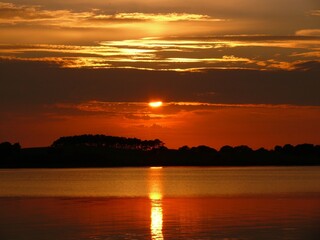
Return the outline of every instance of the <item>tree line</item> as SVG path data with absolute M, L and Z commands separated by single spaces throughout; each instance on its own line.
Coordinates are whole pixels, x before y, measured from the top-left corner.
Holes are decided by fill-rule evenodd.
M 18 153 L 20 151 L 21 147 L 19 143 L 13 143 L 13 144 L 9 142 L 4 142 L 0 143 L 0 156 L 2 157 L 6 157 L 11 155 L 14 154 Z
M 136 138 L 131 138 L 112 136 L 99 135 L 95 135 L 85 134 L 87 135 L 71 136 L 61 137 L 53 142 L 52 147 L 57 148 L 74 146 L 75 147 L 100 147 L 113 149 L 134 150 L 139 150 L 146 151 L 150 150 L 157 149 L 164 147 L 164 143 L 158 139 L 152 140 L 143 140 Z
M 98 135 L 88 135 L 70 136 L 61 137 L 53 142 L 50 147 L 32 148 L 21 148 L 19 143 L 13 143 L 5 142 L 0 144 L 0 167 L 105 167 L 130 166 L 268 166 L 272 165 L 276 166 L 307 165 L 320 165 L 320 146 L 312 144 L 300 144 L 295 146 L 288 144 L 281 146 L 276 146 L 272 149 L 268 150 L 264 148 L 254 149 L 244 145 L 232 147 L 233 146 L 223 146 L 219 150 L 203 145 L 195 147 L 184 146 L 177 149 L 168 149 L 162 141 L 158 139 L 150 140 L 143 140 L 136 138 L 132 138 Z

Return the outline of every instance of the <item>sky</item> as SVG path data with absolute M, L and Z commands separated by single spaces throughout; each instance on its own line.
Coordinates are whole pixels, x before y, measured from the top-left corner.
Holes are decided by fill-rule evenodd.
M 270 149 L 276 145 L 309 143 L 320 144 L 320 2 L 316 0 L 215 0 L 152 0 L 15 0 L 0 3 L 0 141 L 18 142 L 24 147 L 47 146 L 60 136 L 87 134 L 100 134 L 148 139 L 160 138 L 169 148 L 177 148 L 186 145 L 190 146 L 207 145 L 218 149 L 225 145 L 247 145 L 253 148 L 264 147 Z M 153 101 L 162 101 L 162 106 L 154 108 L 148 105 Z

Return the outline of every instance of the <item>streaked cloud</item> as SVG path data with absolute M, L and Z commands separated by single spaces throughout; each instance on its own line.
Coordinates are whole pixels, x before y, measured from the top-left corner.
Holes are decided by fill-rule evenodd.
M 164 102 L 160 108 L 155 109 L 150 107 L 148 102 L 106 102 L 94 100 L 89 101 L 76 104 L 65 103 L 55 104 L 49 107 L 61 109 L 72 109 L 81 111 L 85 112 L 110 114 L 117 115 L 122 116 L 120 115 L 138 114 L 142 116 L 148 116 L 148 120 L 156 116 L 160 116 L 161 115 L 156 113 L 162 113 L 161 116 L 167 116 L 178 113 L 182 111 L 190 111 L 215 110 L 223 108 L 260 108 L 264 109 L 268 108 L 273 109 L 285 109 L 289 108 L 306 109 L 317 109 L 320 107 L 312 106 L 299 106 L 284 104 L 227 104 L 204 102 Z
M 300 53 L 294 53 L 290 56 L 297 57 L 310 58 L 314 59 L 315 58 L 319 58 L 320 60 L 320 48 L 318 52 L 317 50 L 313 51 Z
M 207 15 L 187 13 L 178 13 L 174 12 L 170 13 L 153 13 L 131 12 L 125 12 L 113 14 L 105 14 L 102 10 L 96 9 L 80 12 L 68 10 L 47 10 L 38 5 L 18 5 L 11 3 L 0 2 L 0 24 L 14 25 L 15 24 L 32 24 L 35 28 L 37 25 L 42 26 L 58 26 L 62 27 L 91 28 L 103 27 L 107 28 L 114 27 L 118 27 L 121 23 L 126 24 L 132 22 L 150 21 L 161 22 L 190 21 L 201 21 L 216 22 L 225 21 L 225 19 L 213 18 Z M 115 26 L 110 25 L 114 22 Z
M 275 69 L 291 70 L 295 69 L 296 64 L 305 61 L 316 60 L 320 45 L 320 37 L 295 36 L 281 37 L 259 36 L 221 36 L 222 37 L 174 38 L 147 38 L 127 40 L 105 41 L 91 45 L 68 45 L 46 44 L 13 45 L 7 44 L 0 45 L 0 55 L 2 59 L 13 60 L 52 62 L 66 68 L 129 68 L 155 70 L 176 71 L 202 71 L 208 69 L 256 69 L 260 70 Z
M 1 43 L 47 43 L 62 44 L 71 43 L 76 45 L 87 44 L 93 44 L 98 42 L 119 40 L 138 39 L 149 37 L 167 38 L 173 36 L 179 36 L 184 37 L 188 36 L 239 35 L 247 34 L 252 35 L 291 35 L 296 32 L 301 33 L 295 26 L 309 31 L 301 32 L 310 35 L 318 35 L 315 30 L 319 28 L 317 21 L 308 19 L 305 13 L 309 12 L 315 17 L 318 13 L 318 7 L 308 1 L 297 0 L 291 7 L 290 12 L 280 11 L 279 5 L 283 7 L 288 5 L 288 0 L 277 3 L 277 9 L 269 1 L 261 0 L 258 5 L 249 0 L 237 0 L 230 2 L 219 1 L 209 2 L 204 0 L 200 1 L 206 8 L 199 7 L 199 1 L 189 0 L 187 5 L 177 1 L 169 1 L 165 0 L 148 3 L 144 0 L 126 1 L 113 0 L 108 2 L 75 0 L 71 2 L 59 1 L 24 1 L 16 0 L 8 2 L 0 2 L 0 27 Z M 277 47 L 280 43 L 273 41 L 267 44 Z M 242 46 L 243 42 L 234 42 L 234 46 Z M 281 42 L 283 47 L 289 47 L 290 43 Z M 262 46 L 256 42 L 255 46 Z
M 194 12 L 182 11 L 178 9 L 172 9 L 169 11 L 160 10 L 155 12 L 145 11 L 147 12 L 134 10 L 128 11 L 119 11 L 119 9 L 111 11 L 106 8 L 89 8 L 80 10 L 76 8 L 62 8 L 66 4 L 61 4 L 60 8 L 48 9 L 46 4 L 49 2 L 44 1 L 42 5 L 3 3 L 0 4 L 0 35 L 5 36 L 0 39 L 0 43 L 32 44 L 43 43 L 50 43 L 59 44 L 68 42 L 77 45 L 85 43 L 90 44 L 107 40 L 124 39 L 137 39 L 147 37 L 155 37 L 187 35 L 201 34 L 228 29 L 233 27 L 232 20 L 214 16 L 214 14 L 202 14 Z M 244 24 L 237 22 L 238 27 Z
M 38 25 L 45 25 L 58 26 L 75 23 L 82 19 L 85 19 L 93 15 L 89 12 L 83 12 L 75 13 L 68 10 L 45 10 L 40 7 L 42 6 L 22 5 L 18 5 L 10 3 L 6 3 L 0 2 L 0 24 L 4 25 L 5 24 L 12 25 L 16 24 L 29 23 L 33 25 L 33 26 Z
M 320 16 L 320 10 L 312 10 L 308 13 L 312 16 Z
M 296 33 L 296 35 L 305 36 L 320 36 L 320 29 L 301 29 L 303 30 L 298 30 Z
M 132 13 L 119 13 L 112 15 L 106 15 L 102 14 L 93 16 L 93 19 L 100 20 L 108 20 L 106 21 L 113 20 L 127 20 L 132 21 L 130 20 L 145 21 L 158 21 L 162 22 L 183 21 L 214 21 L 212 22 L 227 21 L 224 19 L 213 18 L 207 15 L 196 14 L 180 13 L 144 13 L 134 12 Z

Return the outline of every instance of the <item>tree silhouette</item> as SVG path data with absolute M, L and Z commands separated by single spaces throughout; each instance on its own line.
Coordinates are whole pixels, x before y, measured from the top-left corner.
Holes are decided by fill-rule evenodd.
M 264 148 L 253 150 L 249 147 L 244 145 L 236 146 L 223 146 L 219 151 L 208 146 L 202 145 L 195 147 L 182 146 L 178 149 L 169 149 L 165 147 L 163 142 L 159 139 L 149 140 L 143 140 L 136 138 L 132 138 L 85 134 L 87 135 L 69 136 L 61 137 L 53 142 L 50 147 L 34 148 L 21 148 L 19 143 L 12 144 L 9 142 L 0 143 L 0 167 L 4 168 L 13 167 L 107 167 L 134 166 L 271 166 L 289 166 L 320 165 L 320 146 L 311 144 L 300 144 L 295 146 L 288 144 L 281 146 L 276 146 L 271 151 Z
M 20 152 L 21 147 L 19 143 L 16 143 L 12 144 L 9 142 L 3 142 L 1 143 L 0 144 L 0 157 L 5 158 L 11 157 Z
M 137 150 L 148 151 L 164 147 L 164 143 L 158 139 L 152 140 L 141 140 L 137 138 L 130 138 L 110 136 L 100 135 L 80 135 L 78 136 L 71 136 L 61 137 L 53 142 L 54 143 L 50 146 L 55 148 L 70 147 L 100 147 L 112 149 L 133 150 Z

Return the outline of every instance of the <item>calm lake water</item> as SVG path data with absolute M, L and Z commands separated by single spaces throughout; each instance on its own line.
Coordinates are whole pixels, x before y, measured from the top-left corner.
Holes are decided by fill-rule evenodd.
M 122 168 L 100 169 L 44 169 L 0 170 L 0 240 L 6 240 L 97 239 L 233 239 L 320 239 L 320 167 L 275 167 L 221 168 L 171 167 L 169 168 Z

